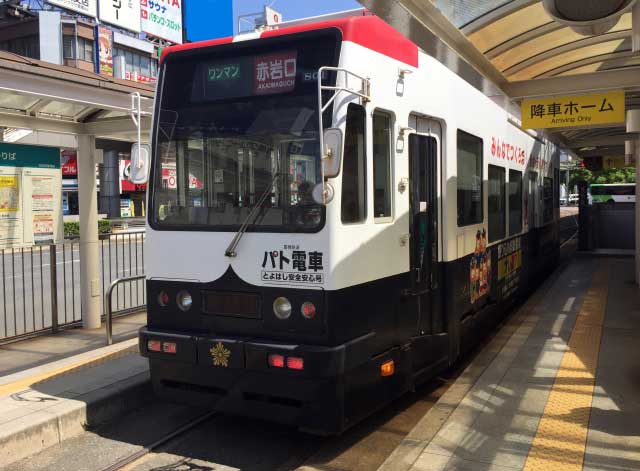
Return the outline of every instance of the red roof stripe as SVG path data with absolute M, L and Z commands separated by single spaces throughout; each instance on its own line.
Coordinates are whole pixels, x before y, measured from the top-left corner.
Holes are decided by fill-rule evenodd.
M 343 41 L 350 41 L 385 55 L 414 67 L 418 67 L 418 49 L 416 45 L 402 35 L 396 30 L 379 18 L 374 16 L 354 16 L 342 19 L 312 23 L 266 31 L 261 34 L 261 38 L 275 37 L 284 35 L 329 28 L 338 28 L 342 33 Z M 233 37 L 224 38 L 193 43 L 189 43 L 173 46 L 163 49 L 160 62 L 170 53 L 225 44 L 233 43 Z
M 355 16 L 342 19 L 306 24 L 266 31 L 261 34 L 262 38 L 272 37 L 334 27 L 342 31 L 343 41 L 350 41 L 385 55 L 414 67 L 418 67 L 418 47 L 377 16 Z

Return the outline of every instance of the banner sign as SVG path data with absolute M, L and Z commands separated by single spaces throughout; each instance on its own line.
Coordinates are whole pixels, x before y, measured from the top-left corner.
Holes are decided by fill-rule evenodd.
M 180 0 L 140 0 L 141 28 L 147 34 L 179 44 L 183 42 L 182 6 Z
M 86 16 L 95 18 L 97 15 L 97 0 L 47 0 L 47 3 L 82 14 Z
M 62 176 L 78 176 L 77 153 L 75 150 L 65 150 L 61 152 L 61 160 Z
M 113 32 L 108 28 L 102 26 L 98 26 L 99 59 L 99 74 L 104 75 L 113 76 Z
M 140 4 L 139 0 L 99 0 L 99 4 L 100 20 L 135 32 L 140 32 L 141 21 L 140 18 Z
M 612 92 L 598 93 L 583 95 L 561 96 L 523 100 L 521 109 L 522 117 L 522 127 L 526 129 L 533 129 L 571 127 L 616 124 L 621 124 L 625 122 L 625 91 L 613 91 Z

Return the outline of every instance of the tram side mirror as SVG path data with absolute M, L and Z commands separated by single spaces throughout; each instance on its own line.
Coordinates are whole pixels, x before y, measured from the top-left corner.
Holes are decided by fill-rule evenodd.
M 147 184 L 150 166 L 150 146 L 146 144 L 133 143 L 131 150 L 131 162 L 129 180 L 135 184 Z
M 324 131 L 324 144 L 322 165 L 323 163 L 324 176 L 331 178 L 339 175 L 342 155 L 342 146 L 343 138 L 342 131 L 338 128 L 329 128 Z

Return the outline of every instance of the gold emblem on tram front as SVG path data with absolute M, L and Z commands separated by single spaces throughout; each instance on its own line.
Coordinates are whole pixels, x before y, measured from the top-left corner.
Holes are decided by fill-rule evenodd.
M 210 349 L 210 352 L 214 366 L 228 367 L 229 361 L 231 355 L 231 351 L 224 346 L 220 341 L 215 346 Z

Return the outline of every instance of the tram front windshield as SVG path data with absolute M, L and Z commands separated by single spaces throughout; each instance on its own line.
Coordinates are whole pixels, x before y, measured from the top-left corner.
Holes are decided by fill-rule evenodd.
M 277 43 L 277 47 L 256 46 L 239 49 L 228 48 L 222 53 L 192 56 L 167 62 L 160 87 L 161 98 L 155 121 L 154 166 L 151 187 L 151 224 L 158 229 L 237 231 L 246 220 L 250 223 L 248 231 L 313 232 L 319 230 L 324 220 L 324 208 L 313 201 L 312 190 L 321 181 L 317 87 L 317 70 L 324 65 L 333 65 L 336 54 L 336 39 L 332 34 L 290 44 Z

